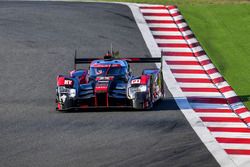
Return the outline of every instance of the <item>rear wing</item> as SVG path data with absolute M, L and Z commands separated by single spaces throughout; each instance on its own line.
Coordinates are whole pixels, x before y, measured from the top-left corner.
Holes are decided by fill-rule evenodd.
M 159 57 L 142 58 L 116 58 L 110 57 L 106 58 L 108 57 L 102 58 L 77 58 L 75 53 L 74 64 L 74 69 L 76 69 L 76 65 L 79 64 L 90 64 L 92 61 L 97 60 L 113 60 L 111 59 L 118 60 L 124 60 L 128 62 L 129 63 L 161 63 L 161 69 L 162 67 L 162 62 L 163 64 L 162 57 L 163 56 Z

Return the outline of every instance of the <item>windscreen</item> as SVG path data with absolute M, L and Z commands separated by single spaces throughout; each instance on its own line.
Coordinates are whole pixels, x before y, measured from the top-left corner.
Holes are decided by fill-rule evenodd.
M 124 67 L 91 67 L 90 70 L 90 76 L 110 76 L 121 75 L 125 75 L 126 73 L 126 68 Z

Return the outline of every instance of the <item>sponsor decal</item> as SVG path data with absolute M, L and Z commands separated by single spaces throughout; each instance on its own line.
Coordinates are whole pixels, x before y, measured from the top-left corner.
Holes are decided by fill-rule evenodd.
M 115 78 L 112 76 L 108 77 L 97 77 L 96 79 L 97 81 L 102 80 L 113 80 Z
M 131 84 L 140 84 L 141 82 L 141 80 L 139 79 L 135 79 L 131 81 Z
M 97 85 L 95 88 L 95 92 L 107 92 L 108 88 L 108 85 Z
M 64 85 L 72 85 L 73 83 L 73 81 L 71 80 L 64 80 Z

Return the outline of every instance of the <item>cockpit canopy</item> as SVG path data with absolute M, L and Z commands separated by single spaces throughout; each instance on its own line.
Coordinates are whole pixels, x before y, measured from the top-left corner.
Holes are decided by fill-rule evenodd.
M 90 76 L 96 77 L 97 76 L 114 76 L 125 75 L 127 74 L 129 70 L 129 66 L 127 62 L 123 60 L 96 60 L 92 62 L 90 66 Z
M 112 67 L 90 67 L 90 76 L 112 76 L 125 75 L 127 72 L 127 68 L 123 67 L 114 67 L 110 66 Z

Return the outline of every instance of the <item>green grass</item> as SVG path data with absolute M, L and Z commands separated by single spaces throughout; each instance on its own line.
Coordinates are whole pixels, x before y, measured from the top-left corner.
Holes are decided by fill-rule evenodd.
M 115 1 L 119 2 L 120 1 L 124 2 L 141 3 L 159 4 L 172 4 L 180 6 L 181 5 L 193 5 L 202 4 L 206 5 L 211 4 L 238 4 L 243 3 L 245 4 L 250 2 L 249 0 L 96 0 L 99 1 Z
M 211 58 L 213 62 L 220 72 L 242 99 L 248 108 L 250 108 L 250 0 L 149 0 L 122 0 L 128 2 L 166 4 L 173 4 L 178 5 L 183 15 L 210 58 Z M 114 0 L 107 0 L 110 1 Z
M 184 6 L 180 6 L 182 13 L 200 42 L 215 65 L 221 73 L 242 99 L 248 107 L 250 107 L 250 103 L 248 100 L 248 96 L 250 97 L 250 51 L 250 4 L 225 4 L 223 5 L 202 5 Z

